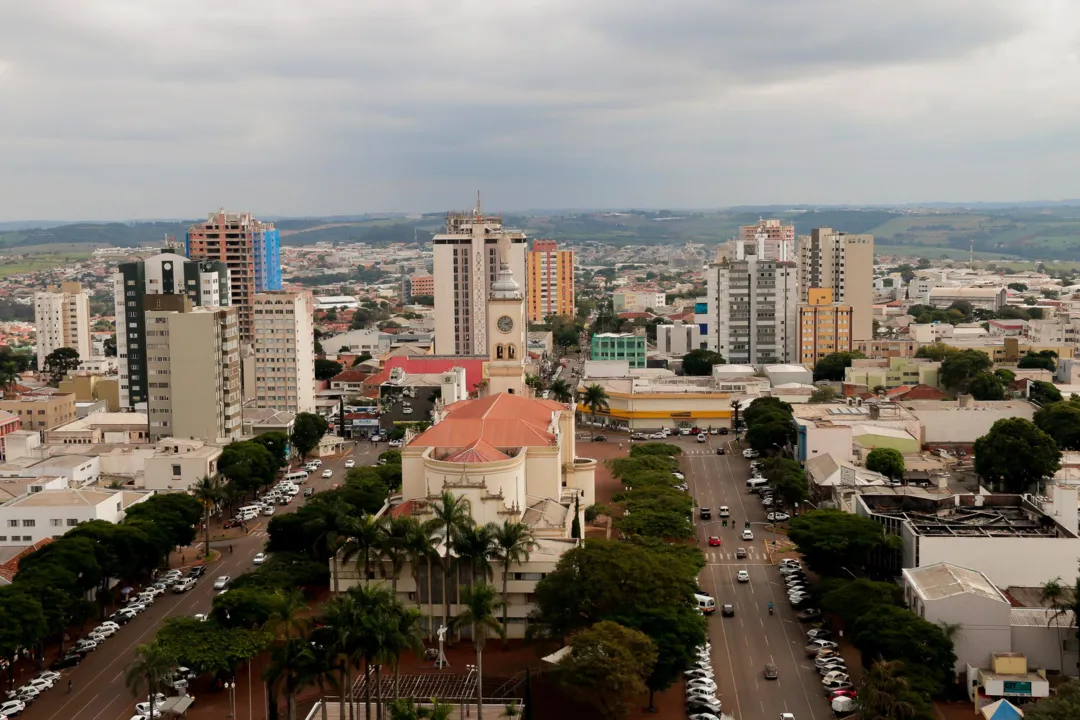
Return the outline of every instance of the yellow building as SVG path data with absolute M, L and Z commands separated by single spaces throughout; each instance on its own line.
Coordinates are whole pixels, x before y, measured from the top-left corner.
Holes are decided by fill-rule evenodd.
M 79 370 L 69 374 L 66 378 L 59 383 L 59 391 L 74 394 L 76 402 L 90 402 L 98 400 L 106 400 L 108 412 L 118 412 L 120 408 L 119 393 L 119 383 L 116 376 L 107 376 L 100 373 Z
M 548 316 L 557 315 L 572 317 L 575 313 L 574 250 L 558 250 L 555 240 L 536 240 L 527 254 L 527 309 L 529 322 L 540 323 Z
M 798 332 L 799 362 L 810 367 L 814 366 L 822 357 L 835 352 L 850 352 L 852 348 L 852 305 L 833 302 L 833 291 L 829 288 L 809 288 L 807 294 L 807 302 L 798 304 Z
M 22 430 L 45 431 L 76 419 L 75 395 L 71 393 L 53 391 L 49 392 L 30 393 L 10 398 L 0 399 L 0 410 L 12 413 L 20 417 Z

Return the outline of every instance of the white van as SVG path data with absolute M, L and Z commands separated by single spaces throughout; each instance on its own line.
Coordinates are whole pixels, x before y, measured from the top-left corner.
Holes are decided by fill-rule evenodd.
M 240 507 L 237 512 L 237 517 L 245 520 L 249 520 L 256 517 L 261 513 L 263 509 L 261 505 L 251 505 Z
M 282 482 L 297 483 L 305 483 L 309 475 L 305 472 L 299 471 L 286 474 L 282 479 Z
M 709 615 L 714 613 L 716 609 L 716 605 L 714 599 L 708 596 L 695 593 L 693 596 L 698 610 L 704 614 Z
M 768 480 L 764 478 L 751 478 L 746 481 L 746 486 L 749 492 L 756 492 L 763 487 L 768 484 Z

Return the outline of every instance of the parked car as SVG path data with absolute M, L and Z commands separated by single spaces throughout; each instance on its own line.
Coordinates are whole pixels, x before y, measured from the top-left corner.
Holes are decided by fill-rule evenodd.
M 658 432 L 648 435 L 649 439 L 658 440 L 664 440 L 668 437 L 662 432 Z
M 96 641 L 88 639 L 83 639 L 78 641 L 74 647 L 77 652 L 87 652 L 95 650 L 99 645 Z
M 796 614 L 796 616 L 799 622 L 811 622 L 820 619 L 821 615 L 821 610 L 814 608 L 808 608 Z
M 266 561 L 266 557 L 265 553 L 260 552 L 255 555 L 252 561 L 254 565 L 261 565 Z
M 94 630 L 89 634 L 94 635 L 100 635 L 103 639 L 111 636 L 117 632 L 120 627 L 114 623 L 104 623 L 94 628 Z
M 231 581 L 231 577 L 226 575 L 218 577 L 215 581 L 213 588 L 215 590 L 224 590 L 228 586 Z
M 205 574 L 206 570 L 205 566 L 199 565 L 200 566 L 195 566 L 189 569 L 188 573 L 188 577 L 201 578 Z
M 20 700 L 12 700 L 0 703 L 0 716 L 14 717 L 19 715 L 26 709 L 26 703 Z
M 391 440 L 387 445 L 391 448 L 399 448 L 403 446 L 403 441 L 399 439 L 397 440 Z
M 685 476 L 683 473 L 676 471 L 675 470 L 672 474 L 675 479 L 680 480 L 680 481 L 685 480 Z
M 807 636 L 808 640 L 823 639 L 821 640 L 832 638 L 832 632 L 823 628 L 815 628 L 807 631 Z
M 789 514 L 782 512 L 771 512 L 766 515 L 768 521 L 773 522 L 787 522 L 790 518 Z
M 607 437 L 603 435 L 596 435 L 592 437 L 592 442 L 605 442 L 607 441 Z
M 749 448 L 742 451 L 743 457 L 749 459 L 755 458 L 759 457 L 759 453 L 755 450 Z
M 344 464 L 345 469 L 350 469 L 355 467 L 355 460 L 350 458 L 351 459 L 346 460 Z
M 315 493 L 315 488 L 311 487 L 309 487 L 304 490 L 303 494 L 305 498 L 310 497 L 312 497 Z

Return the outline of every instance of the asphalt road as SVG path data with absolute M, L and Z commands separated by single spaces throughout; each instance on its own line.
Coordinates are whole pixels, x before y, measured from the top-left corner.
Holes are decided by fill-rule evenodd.
M 739 720 L 777 720 L 782 712 L 794 713 L 796 720 L 824 720 L 832 716 L 817 673 L 804 651 L 807 627 L 797 622 L 778 569 L 768 558 L 767 547 L 774 537 L 757 495 L 746 492 L 745 483 L 750 471 L 738 448 L 733 448 L 732 436 L 711 436 L 706 444 L 682 437 L 678 441 L 686 454 L 682 462 L 690 489 L 698 505 L 712 509 L 712 521 L 701 521 L 695 508 L 698 539 L 708 561 L 700 577 L 701 586 L 713 595 L 719 610 L 709 619 L 709 633 L 717 691 L 725 713 Z M 764 679 L 764 665 L 771 660 L 780 672 L 777 680 Z M 722 617 L 718 607 L 728 602 L 735 606 L 735 617 Z M 750 521 L 755 540 L 743 541 L 740 537 L 746 521 Z M 723 527 L 718 508 L 727 505 L 731 514 L 727 527 Z M 748 583 L 737 583 L 736 573 L 746 569 L 752 580 Z M 709 547 L 707 541 L 710 534 L 721 537 L 722 547 Z M 736 559 L 736 548 L 745 547 L 748 558 Z M 720 457 L 715 450 L 723 442 L 728 453 Z M 766 607 L 771 600 L 775 614 L 770 616 Z
M 261 517 L 244 536 L 211 544 L 222 552 L 221 559 L 208 565 L 206 574 L 194 588 L 183 594 L 165 593 L 141 615 L 123 627 L 75 668 L 62 671 L 63 676 L 54 688 L 41 695 L 20 717 L 30 720 L 127 720 L 135 714 L 134 705 L 145 698 L 134 699 L 124 684 L 124 670 L 137 646 L 152 641 L 159 624 L 167 617 L 209 612 L 214 594 L 212 587 L 215 578 L 221 575 L 236 577 L 252 569 L 252 558 L 265 546 L 267 517 Z M 385 442 L 375 446 L 360 440 L 353 453 L 327 462 L 303 485 L 320 491 L 342 482 L 347 471 L 344 467 L 345 460 L 352 456 L 358 466 L 374 463 L 377 455 L 387 449 Z M 237 718 L 248 718 L 248 693 L 244 678 L 237 677 L 241 684 L 236 696 Z M 261 685 L 257 680 L 253 700 L 256 718 L 261 716 L 264 700 L 261 694 Z M 305 502 L 302 493 L 288 506 L 278 508 L 277 513 L 293 512 Z M 328 467 L 334 470 L 333 478 L 323 479 L 320 471 Z M 68 680 L 73 683 L 73 692 L 66 693 Z M 196 552 L 191 548 L 189 558 Z

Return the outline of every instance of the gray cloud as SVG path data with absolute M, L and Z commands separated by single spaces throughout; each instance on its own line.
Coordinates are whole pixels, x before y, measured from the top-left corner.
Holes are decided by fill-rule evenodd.
M 532 3 L 491 0 L 194 0 L 170 4 L 131 0 L 34 0 L 0 12 L 0 219 L 195 216 L 220 205 L 270 214 L 305 214 L 378 210 L 436 210 L 461 205 L 482 185 L 490 207 L 625 205 L 707 206 L 779 202 L 894 202 L 943 199 L 1021 199 L 1080 195 L 1070 168 L 1080 159 L 1069 132 L 1080 116 L 1076 51 L 1080 9 L 1065 0 L 668 0 L 546 0 Z

